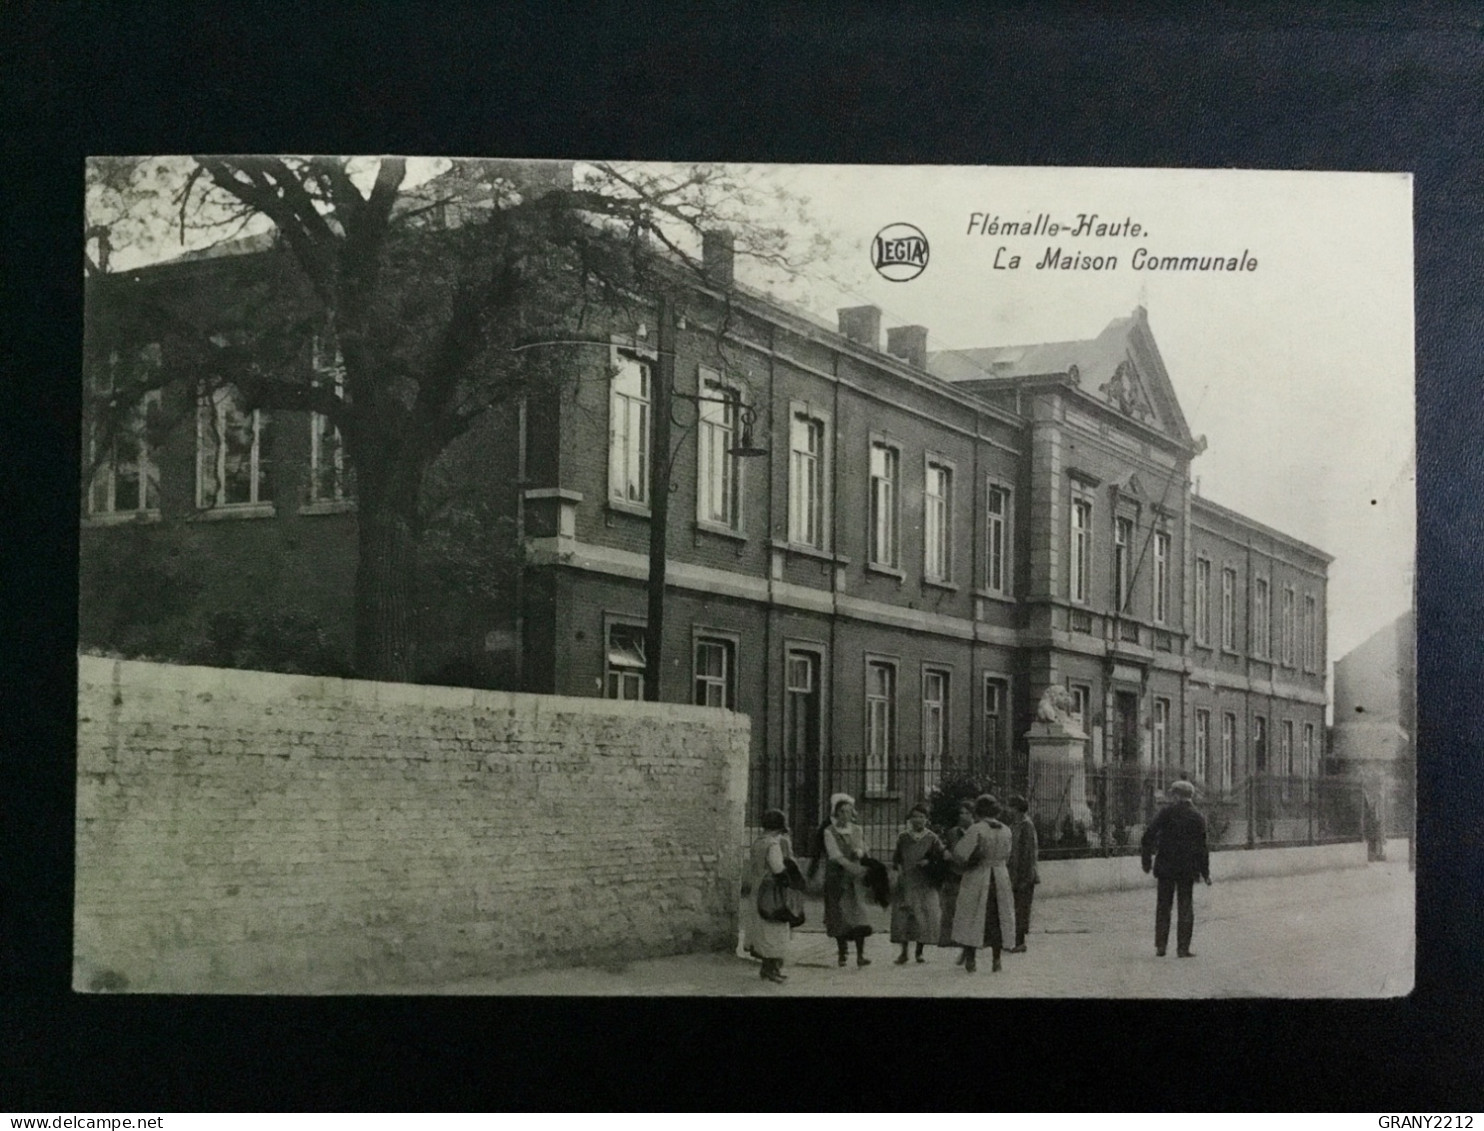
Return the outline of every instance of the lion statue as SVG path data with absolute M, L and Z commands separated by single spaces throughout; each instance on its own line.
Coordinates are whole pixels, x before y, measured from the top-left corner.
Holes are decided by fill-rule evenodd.
M 1074 721 L 1072 717 L 1073 701 L 1067 689 L 1059 685 L 1052 685 L 1047 688 L 1041 697 L 1037 709 L 1037 719 L 1042 722 L 1059 724 L 1064 726 L 1073 725 Z

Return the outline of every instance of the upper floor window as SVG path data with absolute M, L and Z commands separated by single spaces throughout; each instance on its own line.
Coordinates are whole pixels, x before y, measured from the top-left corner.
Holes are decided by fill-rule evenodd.
M 802 409 L 795 409 L 791 416 L 790 443 L 790 477 L 789 540 L 796 544 L 823 549 L 825 542 L 825 484 L 826 480 L 825 425 L 823 420 Z
M 1280 617 L 1280 645 L 1282 666 L 1295 667 L 1296 630 L 1295 619 L 1295 593 L 1293 588 L 1285 586 L 1281 594 Z
M 1251 633 L 1251 655 L 1263 658 L 1268 657 L 1270 642 L 1270 593 L 1268 580 L 1258 577 L 1253 583 L 1253 603 Z
M 732 640 L 722 638 L 698 637 L 695 643 L 694 655 L 695 703 L 701 706 L 735 709 L 735 646 Z
M 1194 634 L 1197 645 L 1210 645 L 1210 621 L 1209 610 L 1211 562 L 1207 559 L 1202 558 L 1195 561 L 1194 620 Z
M 870 563 L 881 566 L 896 567 L 899 561 L 898 528 L 898 508 L 900 453 L 897 448 L 882 441 L 872 441 L 870 455 Z
M 309 501 L 315 503 L 342 501 L 354 497 L 353 475 L 341 434 L 326 415 L 316 412 L 311 414 L 311 435 Z M 338 346 L 332 334 L 315 335 L 312 346 L 313 380 L 317 387 L 330 389 L 338 400 L 345 400 L 345 370 Z
M 614 623 L 609 625 L 607 632 L 605 664 L 605 694 L 607 698 L 623 700 L 643 700 L 644 694 L 646 659 L 646 630 L 638 625 Z
M 652 368 L 649 362 L 621 352 L 617 357 L 611 387 L 610 412 L 609 487 L 610 499 L 646 507 L 649 501 L 650 419 Z
M 1154 620 L 1159 623 L 1165 623 L 1168 618 L 1170 591 L 1170 555 L 1171 543 L 1170 534 L 1163 532 L 1156 532 L 1154 536 Z
M 1318 670 L 1318 617 L 1317 600 L 1313 594 L 1305 594 L 1303 604 L 1303 667 L 1306 672 L 1314 672 Z
M 1127 610 L 1129 602 L 1129 591 L 1131 576 L 1131 555 L 1135 526 L 1133 519 L 1120 516 L 1115 519 L 1114 542 L 1114 591 L 1115 611 L 1121 614 Z
M 1236 571 L 1225 567 L 1221 575 L 1222 586 L 1221 597 L 1221 644 L 1224 651 L 1236 651 L 1235 611 Z
M 122 411 L 112 399 L 120 384 L 137 386 L 149 378 L 144 374 L 121 377 L 119 354 L 113 353 L 95 381 L 93 390 L 102 404 L 89 429 L 89 461 L 94 470 L 88 495 L 88 512 L 93 515 L 153 513 L 159 509 L 159 468 L 148 435 L 148 418 L 159 409 L 162 394 L 158 388 L 148 389 L 121 415 L 104 420 L 106 415 Z M 160 354 L 158 344 L 150 344 L 137 355 L 141 366 L 153 369 L 159 366 Z
M 735 530 L 740 528 L 741 480 L 741 459 L 730 452 L 737 445 L 741 402 L 740 391 L 724 383 L 719 375 L 702 369 L 700 385 L 698 455 L 697 517 L 699 521 Z
M 986 539 L 987 543 L 985 588 L 994 593 L 1009 594 L 1011 585 L 1012 521 L 1012 494 L 1010 488 L 992 483 L 987 487 Z
M 928 580 L 947 581 L 951 578 L 952 469 L 948 465 L 930 460 L 926 467 L 924 518 L 924 573 Z
M 223 385 L 204 397 L 198 413 L 197 470 L 197 506 L 203 509 L 268 503 L 268 469 L 269 463 L 268 414 L 262 409 L 244 410 L 237 389 Z
M 1084 498 L 1073 498 L 1071 506 L 1071 519 L 1069 569 L 1069 597 L 1073 602 L 1084 603 L 1088 600 L 1089 581 L 1091 570 L 1092 526 L 1092 502 Z

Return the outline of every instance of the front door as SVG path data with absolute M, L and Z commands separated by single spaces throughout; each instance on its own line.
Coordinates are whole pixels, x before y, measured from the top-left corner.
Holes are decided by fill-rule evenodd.
M 820 772 L 821 699 L 820 688 L 820 656 L 816 652 L 791 649 L 786 654 L 785 738 L 782 777 L 784 788 L 784 810 L 788 817 L 796 852 L 802 854 L 809 852 L 812 833 L 821 820 Z

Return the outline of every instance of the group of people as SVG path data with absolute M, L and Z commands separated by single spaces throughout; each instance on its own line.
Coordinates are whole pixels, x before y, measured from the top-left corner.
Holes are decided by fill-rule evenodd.
M 816 837 L 810 875 L 822 868 L 825 930 L 836 941 L 838 964 L 845 967 L 853 944 L 857 967 L 869 966 L 864 944 L 873 931 L 867 912 L 868 901 L 891 907 L 890 938 L 900 948 L 895 963 L 924 962 L 927 945 L 958 948 L 957 965 L 975 974 L 980 950 L 990 949 L 993 971 L 1001 971 L 1001 953 L 1025 952 L 1034 892 L 1039 880 L 1037 834 L 1024 797 L 1010 796 L 1004 820 L 998 800 L 988 793 L 960 803 L 956 823 L 941 837 L 929 827 L 929 810 L 922 804 L 913 807 L 893 853 L 894 881 L 883 864 L 868 855 L 852 796 L 839 792 L 830 798 L 830 815 Z M 1169 786 L 1170 803 L 1152 819 L 1141 840 L 1141 864 L 1157 881 L 1155 939 L 1157 956 L 1166 955 L 1172 909 L 1178 908 L 1176 927 L 1177 956 L 1192 957 L 1194 882 L 1211 883 L 1205 820 L 1193 805 L 1194 786 L 1180 779 Z M 762 834 L 752 847 L 744 893 L 745 938 L 750 951 L 762 961 L 761 978 L 777 983 L 787 981 L 782 969 L 792 933 L 789 923 L 764 920 L 749 895 L 768 879 L 796 875 L 785 815 L 775 808 L 762 815 Z
M 956 824 L 942 837 L 928 827 L 929 813 L 924 805 L 913 806 L 893 853 L 894 881 L 883 864 L 868 855 L 852 796 L 838 792 L 830 800 L 830 816 L 817 835 L 810 874 L 823 870 L 824 930 L 836 942 L 838 965 L 846 966 L 853 944 L 857 967 L 869 966 L 864 944 L 873 931 L 867 910 L 868 901 L 891 907 L 890 941 L 900 947 L 895 963 L 907 964 L 912 947 L 916 962 L 924 962 L 927 945 L 958 948 L 957 962 L 967 973 L 976 973 L 979 950 L 990 949 L 993 971 L 1001 970 L 1001 953 L 1024 952 L 1037 873 L 1037 838 L 1024 797 L 1011 797 L 1005 821 L 998 800 L 988 793 L 960 804 Z M 783 812 L 771 809 L 762 816 L 762 834 L 752 846 L 745 892 L 755 891 L 769 877 L 784 877 L 791 851 Z M 761 978 L 780 983 L 788 977 L 781 971 L 791 934 L 788 923 L 764 921 L 752 900 L 745 898 L 747 946 L 762 961 Z

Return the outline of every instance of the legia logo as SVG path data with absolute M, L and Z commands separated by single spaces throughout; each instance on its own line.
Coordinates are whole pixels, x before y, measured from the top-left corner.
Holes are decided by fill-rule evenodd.
M 926 235 L 911 223 L 893 223 L 881 229 L 872 240 L 872 263 L 877 272 L 890 281 L 908 281 L 915 278 L 925 270 L 929 259 L 929 245 Z

